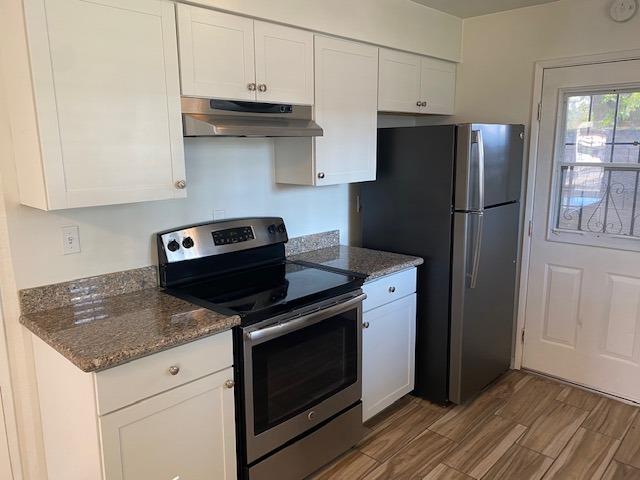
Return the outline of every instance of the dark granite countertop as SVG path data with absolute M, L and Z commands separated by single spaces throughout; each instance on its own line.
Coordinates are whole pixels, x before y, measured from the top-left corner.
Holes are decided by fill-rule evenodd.
M 303 261 L 341 269 L 349 270 L 367 275 L 367 281 L 402 270 L 423 264 L 423 258 L 350 246 L 338 245 L 310 251 L 297 255 L 289 256 L 291 260 Z
M 103 370 L 154 353 L 207 336 L 225 331 L 240 323 L 239 316 L 228 316 L 205 309 L 167 294 L 158 288 L 154 287 L 106 297 L 97 294 L 79 295 L 62 307 L 23 313 L 21 323 L 40 338 L 82 370 L 88 372 Z M 23 307 L 27 296 L 35 294 L 23 290 Z M 41 293 L 61 287 L 41 287 Z

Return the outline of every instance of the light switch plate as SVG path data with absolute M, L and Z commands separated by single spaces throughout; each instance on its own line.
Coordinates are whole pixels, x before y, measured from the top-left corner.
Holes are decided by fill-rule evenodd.
M 66 226 L 62 227 L 63 247 L 63 253 L 64 255 L 80 253 L 81 249 L 80 247 L 79 230 L 79 226 Z

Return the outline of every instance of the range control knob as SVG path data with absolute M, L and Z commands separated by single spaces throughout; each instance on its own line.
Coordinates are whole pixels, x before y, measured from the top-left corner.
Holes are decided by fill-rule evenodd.
M 275 234 L 276 232 L 276 225 L 274 224 L 272 224 L 268 226 L 268 233 L 271 234 Z
M 182 243 L 183 247 L 188 249 L 193 247 L 194 246 L 194 242 L 192 238 L 191 237 L 187 237 L 183 239 Z
M 284 223 L 282 223 L 278 225 L 277 229 L 279 233 L 284 233 L 286 232 L 286 228 Z
M 167 247 L 171 252 L 175 252 L 176 251 L 180 248 L 180 244 L 175 240 L 171 240 L 167 245 Z

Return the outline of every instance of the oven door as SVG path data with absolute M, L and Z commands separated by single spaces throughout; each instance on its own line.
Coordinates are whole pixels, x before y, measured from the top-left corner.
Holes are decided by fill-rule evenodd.
M 359 292 L 327 307 L 321 304 L 307 313 L 279 321 L 267 321 L 243 329 L 244 378 L 247 462 L 251 463 L 287 442 L 361 400 L 362 302 L 366 296 Z

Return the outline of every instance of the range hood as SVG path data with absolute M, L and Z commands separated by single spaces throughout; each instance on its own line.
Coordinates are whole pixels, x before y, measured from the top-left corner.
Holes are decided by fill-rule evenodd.
M 183 129 L 184 137 L 308 137 L 323 136 L 323 129 L 312 120 L 312 110 L 310 106 L 297 106 L 278 104 L 215 100 L 183 97 L 181 101 L 182 105 Z

